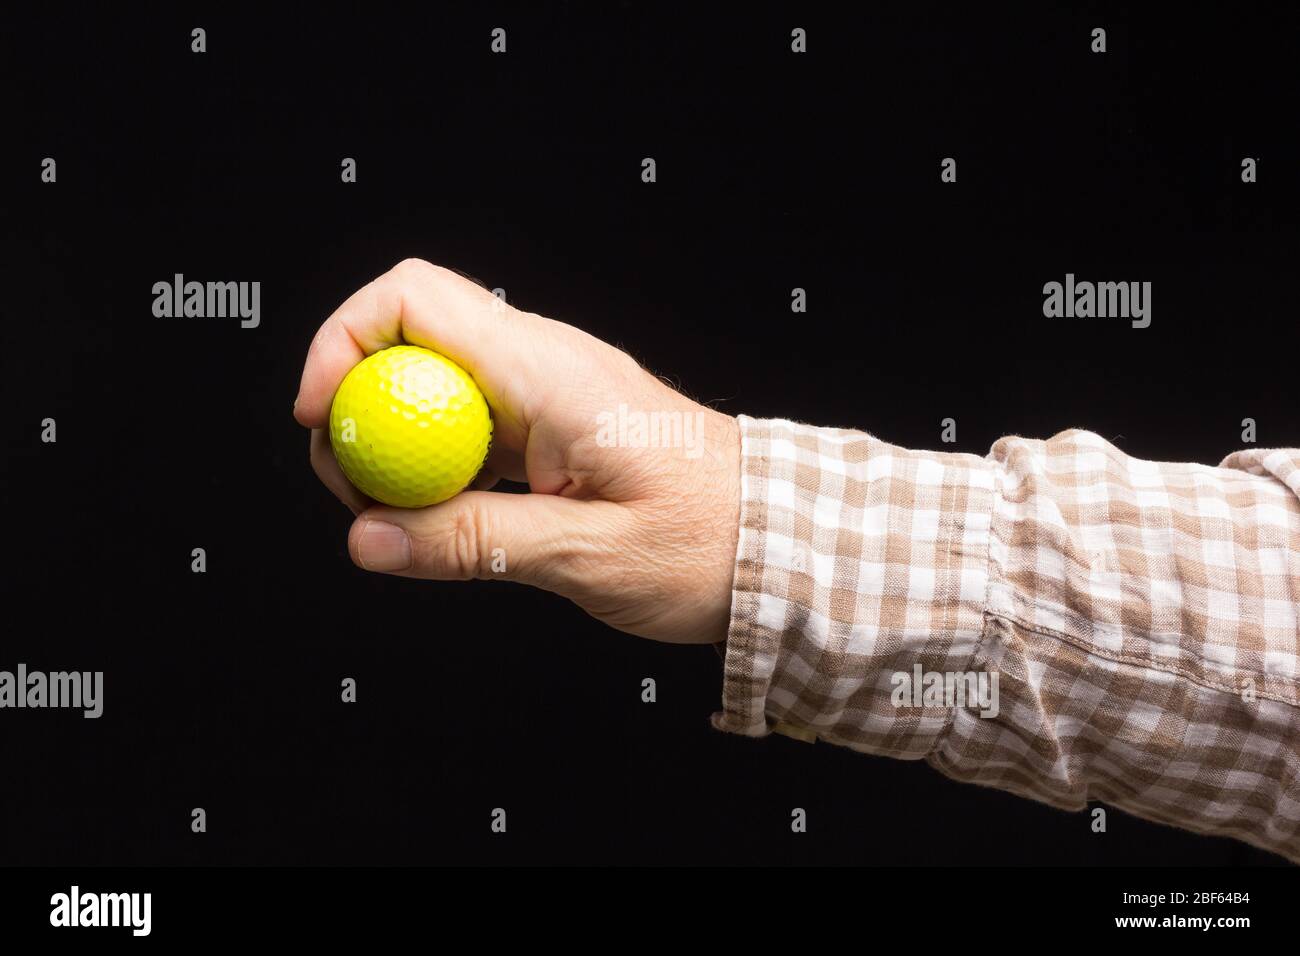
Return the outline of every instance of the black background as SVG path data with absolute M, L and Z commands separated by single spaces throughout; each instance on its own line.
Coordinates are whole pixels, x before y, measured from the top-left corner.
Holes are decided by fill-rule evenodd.
M 941 419 L 956 418 L 959 450 L 984 454 L 999 436 L 1088 427 L 1140 458 L 1213 462 L 1240 446 L 1242 418 L 1257 419 L 1260 446 L 1296 446 L 1296 77 L 1291 24 L 1245 6 L 1156 8 L 1147 18 L 1110 8 L 977 10 L 761 4 L 711 13 L 693 5 L 551 4 L 340 10 L 312 4 L 236 17 L 222 8 L 104 16 L 54 7 L 7 30 L 3 364 L 7 550 L 0 668 L 104 670 L 105 716 L 31 710 L 0 713 L 0 864 L 703 862 L 1207 864 L 1280 862 L 1253 849 L 1111 814 L 1108 833 L 1092 834 L 1089 819 L 947 780 L 928 768 L 785 739 L 745 740 L 711 731 L 721 672 L 711 648 L 660 646 L 611 631 L 557 597 L 502 583 L 437 584 L 366 575 L 345 551 L 350 516 L 314 478 L 291 408 L 306 347 L 316 327 L 351 292 L 404 257 L 421 256 L 505 289 L 511 303 L 583 326 L 722 410 L 866 429 L 903 446 L 940 448 Z M 1043 282 L 1079 279 L 1152 281 L 1153 324 L 1042 318 Z M 180 272 L 193 279 L 262 282 L 262 323 L 153 317 L 151 285 Z M 807 288 L 808 315 L 791 315 L 790 289 Z M 1259 183 L 1240 182 L 1242 157 L 1258 157 Z M 507 808 L 509 833 L 489 832 L 491 808 Z M 808 833 L 790 833 L 790 808 L 808 809 Z M 640 703 L 641 678 L 658 680 L 659 703 Z M 1089 52 L 1092 27 L 1108 29 L 1108 53 Z M 358 680 L 358 704 L 339 703 L 342 678 Z M 43 157 L 58 159 L 58 184 L 39 182 Z M 808 54 L 789 52 L 794 26 L 808 29 Z M 340 183 L 341 158 L 357 158 L 358 183 Z M 189 52 L 192 27 L 207 29 L 208 53 Z M 944 156 L 958 159 L 958 183 L 939 182 Z M 191 808 L 207 809 L 208 833 L 190 833 Z M 58 444 L 39 442 L 44 417 L 58 420 Z M 508 30 L 508 54 L 488 49 L 495 26 Z M 193 547 L 207 549 L 208 573 L 190 573 Z M 640 181 L 645 156 L 657 159 L 658 183 Z

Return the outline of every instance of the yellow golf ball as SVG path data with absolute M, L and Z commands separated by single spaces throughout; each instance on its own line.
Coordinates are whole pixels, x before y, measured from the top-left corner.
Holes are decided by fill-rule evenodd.
M 369 355 L 349 372 L 336 392 L 331 409 L 329 428 L 332 449 L 346 477 L 364 494 L 384 504 L 408 508 L 423 507 L 449 499 L 467 487 L 484 464 L 491 442 L 493 425 L 488 404 L 471 376 L 460 366 L 440 354 L 421 347 L 400 344 Z

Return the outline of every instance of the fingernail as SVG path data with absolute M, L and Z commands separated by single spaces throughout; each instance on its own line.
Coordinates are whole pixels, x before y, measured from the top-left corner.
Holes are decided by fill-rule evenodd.
M 389 523 L 371 520 L 365 524 L 360 534 L 357 547 L 359 564 L 366 570 L 385 572 L 404 570 L 411 566 L 411 548 L 409 538 L 404 530 Z

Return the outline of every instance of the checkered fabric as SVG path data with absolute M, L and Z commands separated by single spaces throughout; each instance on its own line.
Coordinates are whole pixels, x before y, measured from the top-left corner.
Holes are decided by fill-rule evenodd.
M 712 717 L 719 730 L 760 737 L 773 731 L 905 759 L 923 759 L 953 778 L 1006 790 L 1072 811 L 1098 800 L 1139 816 L 1204 833 L 1230 836 L 1300 861 L 1300 450 L 1250 450 L 1229 455 L 1218 467 L 1135 460 L 1096 434 L 1071 429 L 1046 440 L 1003 437 L 987 456 L 902 449 L 865 433 L 742 416 L 742 507 L 731 620 L 724 658 L 723 710 Z M 974 693 L 980 674 L 997 701 Z

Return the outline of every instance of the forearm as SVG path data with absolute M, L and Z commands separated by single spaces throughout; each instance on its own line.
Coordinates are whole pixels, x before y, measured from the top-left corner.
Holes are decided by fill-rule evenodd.
M 925 759 L 949 776 L 1008 790 L 1069 809 L 1100 799 L 1155 820 L 1242 839 L 1300 859 L 1300 703 L 1296 611 L 1300 593 L 1300 503 L 1295 492 L 1300 453 L 1242 453 L 1218 468 L 1138 462 L 1089 432 L 1066 432 L 1046 442 L 1003 438 L 988 457 L 899 449 L 865 434 L 742 418 L 742 514 L 719 729 L 754 735 L 780 730 L 903 759 Z

